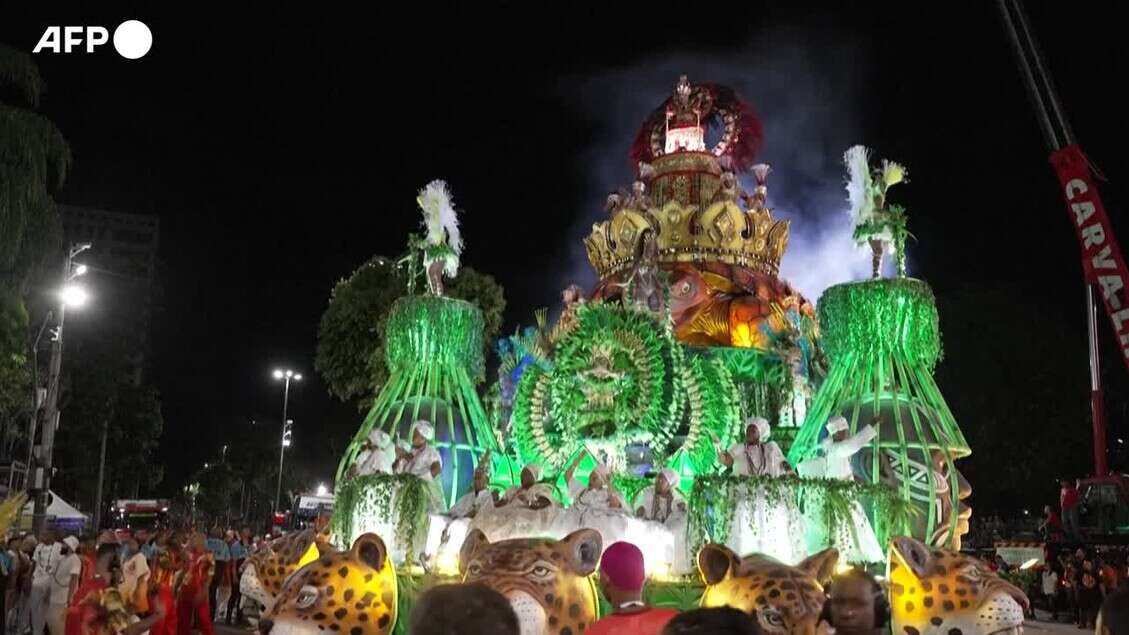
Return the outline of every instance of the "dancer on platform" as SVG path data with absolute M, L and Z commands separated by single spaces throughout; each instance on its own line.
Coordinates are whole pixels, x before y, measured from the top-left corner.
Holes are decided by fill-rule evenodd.
M 435 433 L 433 426 L 427 420 L 417 420 L 410 429 L 409 434 L 411 441 L 410 449 L 406 450 L 398 447 L 397 452 L 399 464 L 398 473 L 412 474 L 428 482 L 433 511 L 442 510 L 444 506 L 437 478 L 442 470 L 441 456 L 438 451 L 431 443 L 434 439 Z
M 510 486 L 495 507 L 476 516 L 471 526 L 484 532 L 491 541 L 542 535 L 555 535 L 554 529 L 563 513 L 555 497 L 553 488 L 550 484 L 539 482 L 542 476 L 542 468 L 536 464 L 528 464 L 521 470 L 520 485 Z
M 364 446 L 355 459 L 350 471 L 352 476 L 362 476 L 381 473 L 388 474 L 393 473 L 393 464 L 396 459 L 396 449 L 393 444 L 393 439 L 389 434 L 379 429 L 373 429 L 369 434 Z
M 561 516 L 561 524 L 569 531 L 579 528 L 592 528 L 599 532 L 605 544 L 610 544 L 626 537 L 630 512 L 627 504 L 623 497 L 610 482 L 610 471 L 603 463 L 599 463 L 590 471 L 587 486 L 575 478 L 575 472 L 585 453 L 579 453 L 565 472 L 565 478 L 572 504 Z
M 803 519 L 798 510 L 792 492 L 786 490 L 772 501 L 765 487 L 742 483 L 733 489 L 734 508 L 727 545 L 740 555 L 759 553 L 768 555 L 788 564 L 796 564 L 806 556 Z M 768 440 L 772 431 L 767 421 L 759 416 L 746 419 L 745 440 L 723 451 L 716 436 L 713 441 L 721 463 L 732 468 L 735 477 L 775 477 L 794 476 L 794 472 L 777 444 Z
M 556 504 L 553 489 L 549 484 L 539 482 L 542 476 L 543 471 L 540 465 L 531 463 L 526 465 L 522 470 L 520 477 L 520 485 L 513 486 L 506 490 L 499 505 L 532 509 L 543 509 Z
M 809 548 L 814 552 L 831 546 L 837 549 L 843 561 L 853 563 L 875 563 L 884 561 L 884 552 L 878 543 L 868 518 L 858 500 L 851 501 L 849 525 L 839 521 L 832 536 L 827 536 L 827 521 L 824 515 L 824 502 L 818 494 L 810 501 L 812 509 L 807 522 Z M 825 427 L 829 435 L 820 443 L 824 457 L 822 474 L 812 476 L 836 480 L 853 481 L 855 476 L 850 461 L 864 446 L 877 436 L 878 432 L 873 425 L 868 425 L 852 436 L 848 421 L 840 415 L 830 419 Z
M 663 468 L 655 478 L 654 484 L 643 489 L 636 497 L 634 505 L 636 517 L 661 525 L 667 535 L 663 542 L 668 545 L 667 562 L 671 563 L 672 572 L 676 574 L 690 573 L 693 568 L 692 559 L 688 551 L 687 536 L 688 509 L 686 501 L 682 494 L 676 489 L 679 482 L 677 472 L 670 468 Z

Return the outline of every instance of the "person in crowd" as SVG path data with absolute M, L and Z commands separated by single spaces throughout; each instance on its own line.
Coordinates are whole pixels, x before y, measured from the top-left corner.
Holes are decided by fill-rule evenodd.
M 1040 524 L 1038 531 L 1045 541 L 1050 542 L 1061 542 L 1065 537 L 1062 521 L 1051 505 L 1044 506 L 1044 516 Z
M 433 587 L 420 595 L 416 601 L 409 618 L 409 635 L 519 635 L 520 631 L 517 616 L 506 597 L 484 585 L 478 584 L 446 584 Z
M 84 624 L 94 617 L 83 603 L 87 596 L 99 593 L 109 588 L 120 578 L 121 570 L 120 554 L 117 545 L 106 543 L 98 546 L 93 558 L 94 567 L 87 579 L 82 582 L 72 596 L 66 616 L 65 629 L 66 635 L 84 635 L 85 629 Z
M 50 635 L 64 635 L 68 607 L 72 598 L 76 592 L 81 578 L 82 562 L 77 552 L 80 542 L 73 536 L 69 536 L 63 540 L 61 552 L 62 558 L 52 575 L 50 583 L 48 598 L 47 624 Z
M 135 613 L 147 613 L 149 609 L 149 583 L 151 572 L 147 559 L 141 551 L 141 546 L 137 539 L 132 537 L 123 541 L 121 550 L 122 572 L 122 581 L 119 587 L 124 600 Z
M 827 589 L 828 598 L 826 602 L 823 619 L 832 627 L 837 635 L 879 635 L 886 632 L 889 619 L 889 609 L 884 591 L 876 579 L 861 569 L 852 568 L 834 577 Z
M 594 623 L 585 632 L 589 635 L 613 635 L 621 633 L 627 635 L 659 635 L 664 627 L 679 612 L 672 609 L 648 607 L 643 600 L 643 588 L 646 577 L 643 554 L 636 545 L 626 542 L 615 542 L 606 549 L 600 561 L 600 585 L 605 597 L 611 605 L 612 612 Z
M 206 546 L 213 560 L 215 568 L 208 590 L 209 607 L 213 610 L 213 621 L 218 621 L 219 602 L 217 602 L 218 589 L 224 580 L 226 568 L 230 555 L 229 548 L 223 537 L 222 530 L 218 527 L 214 527 L 209 531 L 209 535 L 206 541 Z
M 1097 615 L 1105 594 L 1105 588 L 1092 560 L 1086 559 L 1083 563 L 1078 590 L 1078 601 L 1080 617 L 1079 628 L 1093 629 L 1096 623 Z
M 1077 482 L 1066 479 L 1061 480 L 1060 501 L 1064 531 L 1068 540 L 1077 541 L 1081 539 L 1080 520 L 1080 493 L 1077 487 Z
M 1055 567 L 1049 563 L 1043 569 L 1041 573 L 1041 589 L 1053 622 L 1058 620 L 1058 608 L 1059 576 Z
M 1095 635 L 1129 635 L 1129 590 L 1122 589 L 1109 594 L 1102 604 L 1095 628 Z
M 806 556 L 805 525 L 794 500 L 788 499 L 772 501 L 763 487 L 743 483 L 733 489 L 734 507 L 727 545 L 738 554 L 761 553 L 793 565 Z M 733 470 L 734 475 L 740 477 L 779 477 L 796 475 L 776 442 L 769 441 L 772 429 L 766 419 L 754 416 L 746 420 L 744 440 L 725 450 L 721 448 L 719 439 L 715 436 L 713 440 L 720 462 Z
M 761 631 L 756 622 L 749 614 L 731 607 L 717 607 L 715 608 L 700 608 L 682 613 L 670 620 L 662 631 L 660 635 L 761 635 Z
M 232 532 L 229 544 L 231 576 L 231 593 L 226 607 L 225 624 L 240 624 L 243 620 L 242 606 L 241 602 L 242 598 L 239 586 L 239 578 L 247 558 L 250 554 L 249 548 L 250 528 L 244 528 L 242 533 L 237 535 Z M 236 622 L 231 621 L 234 613 Z
M 193 616 L 196 620 L 196 625 L 203 635 L 214 635 L 209 601 L 209 590 L 215 571 L 215 563 L 211 552 L 207 549 L 205 536 L 201 533 L 196 531 L 191 536 L 185 562 L 184 580 L 180 587 L 177 599 L 177 623 L 178 635 L 192 635 Z
M 52 581 L 58 567 L 64 558 L 62 553 L 64 544 L 59 540 L 58 532 L 54 529 L 49 529 L 44 532 L 41 542 L 36 546 L 32 556 L 32 585 L 29 603 L 31 617 L 32 635 L 42 635 L 46 626 L 47 611 L 49 606 L 49 597 Z
M 152 562 L 151 580 L 156 600 L 166 608 L 164 619 L 154 625 L 149 635 L 177 635 L 177 609 L 175 599 L 174 586 L 175 580 L 184 563 L 183 553 L 179 544 L 172 540 L 171 532 L 165 532 L 159 538 L 160 542 Z
M 4 625 L 3 633 L 7 632 L 6 628 L 8 601 L 8 588 L 10 577 L 14 575 L 13 570 L 13 559 L 9 550 L 6 547 L 0 554 L 0 624 Z

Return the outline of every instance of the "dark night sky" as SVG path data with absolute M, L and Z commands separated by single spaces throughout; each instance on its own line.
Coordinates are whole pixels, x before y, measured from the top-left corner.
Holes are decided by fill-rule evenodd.
M 599 212 L 604 192 L 629 179 L 625 141 L 685 70 L 693 80 L 731 82 L 760 110 L 767 133 L 762 157 L 775 165 L 779 178 L 770 181 L 770 202 L 793 221 L 793 244 L 784 268 L 802 277 L 821 270 L 826 281 L 846 280 L 853 269 L 819 243 L 842 216 L 839 155 L 858 141 L 909 165 L 913 182 L 902 190 L 919 243 L 910 248 L 911 273 L 932 283 L 940 299 L 947 360 L 938 371 L 941 386 L 970 440 L 984 421 L 955 392 L 1000 390 L 1017 400 L 1017 416 L 1032 416 L 1022 404 L 1029 369 L 1011 367 L 1006 359 L 971 352 L 982 344 L 984 319 L 1031 322 L 1066 355 L 1044 360 L 1082 416 L 1067 434 L 1088 435 L 1085 342 L 1078 248 L 992 2 L 945 3 L 923 12 L 910 2 L 849 12 L 846 7 L 739 4 L 616 7 L 613 12 L 555 4 L 556 11 L 424 5 L 417 15 L 375 9 L 364 15 L 314 4 L 299 12 L 275 8 L 253 15 L 197 7 L 78 10 L 0 20 L 0 40 L 28 52 L 49 24 L 99 24 L 111 28 L 131 17 L 149 24 L 155 48 L 142 61 L 124 61 L 108 46 L 95 55 L 36 56 L 49 89 L 41 108 L 63 130 L 75 153 L 75 168 L 58 200 L 71 204 L 159 215 L 161 222 L 160 301 L 154 323 L 153 376 L 163 395 L 169 485 L 219 452 L 225 425 L 254 416 L 276 427 L 282 392 L 268 372 L 282 362 L 304 371 L 309 379 L 291 397 L 300 457 L 329 477 L 334 464 L 315 430 L 352 431 L 361 420 L 352 407 L 331 401 L 312 369 L 317 323 L 333 283 L 374 254 L 395 255 L 418 220 L 413 192 L 433 177 L 447 178 L 465 215 L 466 263 L 496 276 L 507 290 L 509 327 L 529 320 L 533 308 L 554 302 L 565 281 L 583 271 L 582 237 Z M 1083 1 L 1061 16 L 1037 2 L 1029 9 L 1082 146 L 1111 181 L 1102 191 L 1116 227 L 1126 228 L 1123 99 L 1115 96 L 1128 58 L 1112 5 Z M 999 365 L 998 385 L 971 384 L 960 359 Z M 1127 385 L 1103 316 L 1107 375 L 1119 395 Z M 998 349 L 1040 347 L 1025 336 L 994 328 Z M 1113 409 L 1111 437 L 1129 436 L 1124 410 Z

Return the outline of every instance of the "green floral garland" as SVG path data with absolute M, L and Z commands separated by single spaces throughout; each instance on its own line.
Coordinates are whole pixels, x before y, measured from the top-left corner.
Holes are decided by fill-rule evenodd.
M 890 536 L 906 533 L 916 511 L 911 502 L 901 497 L 898 491 L 886 485 L 843 480 L 801 478 L 792 476 L 773 477 L 767 476 L 744 477 L 729 475 L 707 475 L 697 477 L 689 500 L 688 539 L 695 553 L 706 542 L 726 543 L 737 501 L 733 500 L 735 489 L 742 486 L 751 492 L 759 489 L 763 492 L 769 505 L 777 505 L 787 501 L 797 504 L 819 504 L 823 506 L 821 516 L 826 524 L 827 536 L 833 536 L 844 523 L 854 537 L 854 530 L 851 508 L 857 500 L 865 510 L 869 507 L 875 532 L 880 544 L 885 544 Z
M 332 534 L 340 545 L 350 545 L 356 536 L 351 535 L 357 515 L 374 515 L 382 519 L 395 519 L 395 537 L 382 536 L 388 543 L 393 539 L 410 551 L 414 547 L 418 531 L 422 527 L 425 531 L 431 494 L 429 483 L 411 474 L 373 474 L 352 478 L 339 488 L 336 495 L 334 512 L 330 525 Z M 393 510 L 393 499 L 398 503 Z
M 823 333 L 822 344 L 827 356 L 832 363 L 849 354 L 861 355 L 866 360 L 898 352 L 912 363 L 919 363 L 930 373 L 942 356 L 942 350 L 937 311 L 933 292 L 926 283 L 915 279 L 902 278 L 874 280 L 837 285 L 826 290 L 818 304 L 819 318 Z

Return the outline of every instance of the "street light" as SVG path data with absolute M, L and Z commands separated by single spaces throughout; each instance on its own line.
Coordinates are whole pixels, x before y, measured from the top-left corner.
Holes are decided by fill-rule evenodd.
M 289 388 L 291 380 L 298 381 L 302 380 L 302 375 L 289 369 L 275 369 L 272 374 L 276 380 L 284 381 L 284 396 L 282 416 L 282 432 L 280 446 L 280 453 L 279 470 L 274 511 L 278 513 L 281 494 L 282 474 L 285 453 L 285 449 L 290 446 L 290 429 L 293 422 L 287 418 Z
M 33 509 L 32 530 L 37 535 L 41 535 L 46 524 L 53 456 L 54 436 L 59 423 L 58 397 L 59 397 L 65 313 L 67 306 L 79 307 L 87 298 L 85 291 L 68 284 L 73 279 L 86 273 L 87 269 L 84 265 L 76 265 L 73 261 L 76 256 L 91 247 L 91 243 L 74 243 L 67 249 L 62 275 L 63 289 L 60 293 L 57 311 L 58 323 L 53 332 L 41 441 L 41 454 L 36 471 L 37 478 L 33 478 L 28 489 L 36 491 Z M 100 522 L 101 475 L 100 474 L 94 522 Z M 34 443 L 34 428 L 28 443 Z M 102 449 L 103 458 L 105 448 L 104 435 Z

